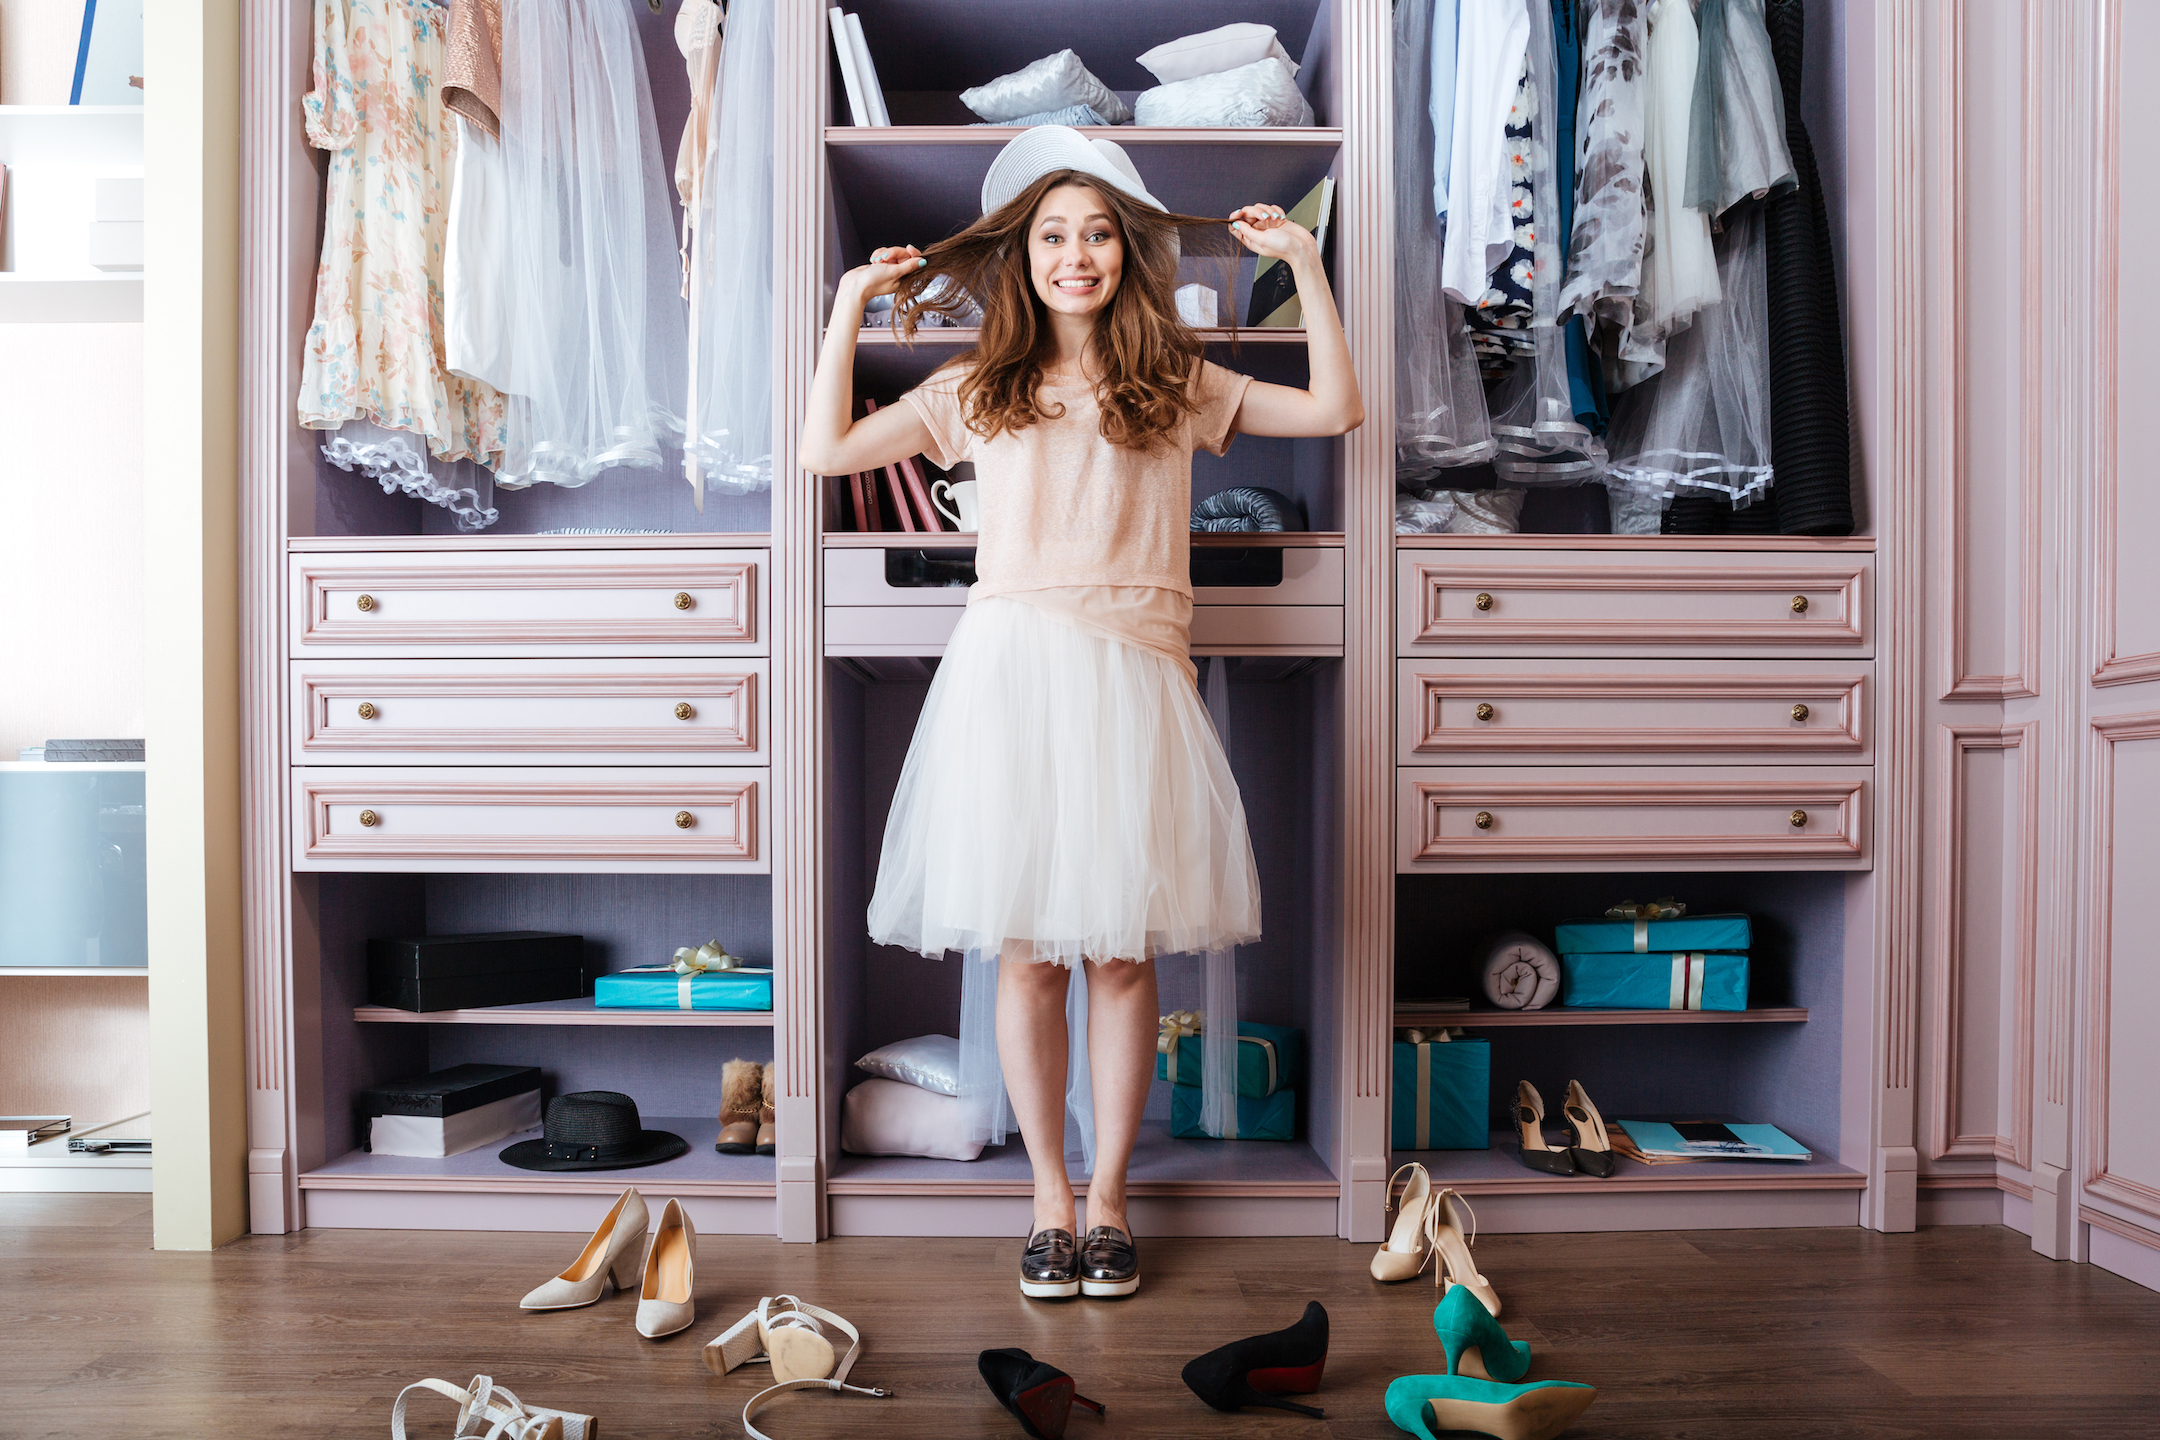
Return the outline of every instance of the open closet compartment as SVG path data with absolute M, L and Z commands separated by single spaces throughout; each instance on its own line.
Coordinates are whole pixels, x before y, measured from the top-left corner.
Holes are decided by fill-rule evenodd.
M 1297 1100 L 1297 1137 L 1289 1142 L 1171 1138 L 1169 1084 L 1154 1080 L 1128 1185 L 1138 1234 L 1334 1234 L 1340 1185 L 1342 1056 L 1339 825 L 1340 661 L 1297 656 L 1197 657 L 1200 666 L 1228 666 L 1229 757 L 1245 806 L 1260 880 L 1264 937 L 1238 951 L 1241 1019 L 1304 1030 L 1308 1054 Z M 1032 1188 L 1028 1158 L 1018 1133 L 973 1161 L 847 1154 L 839 1145 L 842 1096 L 866 1077 L 852 1062 L 878 1046 L 922 1035 L 958 1033 L 962 959 L 932 959 L 868 941 L 864 923 L 894 789 L 934 670 L 935 660 L 886 657 L 828 660 L 827 948 L 819 980 L 825 1001 L 824 1143 L 830 1234 L 1007 1235 L 1025 1231 Z M 1201 957 L 1157 958 L 1161 1012 L 1203 1009 Z M 1078 1135 L 1067 1121 L 1067 1165 L 1084 1195 Z
M 751 966 L 772 964 L 771 896 L 763 876 L 715 875 L 337 872 L 299 877 L 300 910 L 315 926 L 296 973 L 296 995 L 313 998 L 298 1018 L 315 1039 L 303 1083 L 316 1094 L 302 1112 L 318 1129 L 300 1158 L 308 1224 L 336 1228 L 580 1230 L 626 1185 L 679 1198 L 707 1233 L 773 1233 L 775 1158 L 715 1152 L 725 1060 L 771 1061 L 775 1012 L 598 1008 L 591 993 L 594 977 L 634 967 L 666 964 L 677 947 L 716 937 Z M 532 1130 L 440 1160 L 370 1153 L 353 1101 L 366 1088 L 463 1064 L 533 1066 L 542 1071 L 542 1102 L 581 1090 L 617 1090 L 636 1102 L 642 1127 L 681 1135 L 689 1149 L 676 1159 L 632 1169 L 543 1171 L 506 1165 L 498 1154 Z M 586 994 L 581 998 L 417 1013 L 371 1003 L 367 951 L 370 938 L 492 933 L 515 929 L 582 935 Z

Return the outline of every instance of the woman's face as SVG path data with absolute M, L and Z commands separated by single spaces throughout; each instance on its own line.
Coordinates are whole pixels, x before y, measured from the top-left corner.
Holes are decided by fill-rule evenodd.
M 1092 186 L 1068 183 L 1046 193 L 1031 222 L 1028 246 L 1030 275 L 1037 294 L 1052 312 L 1074 315 L 1098 315 L 1108 306 L 1119 285 L 1124 255 L 1124 243 L 1109 205 Z

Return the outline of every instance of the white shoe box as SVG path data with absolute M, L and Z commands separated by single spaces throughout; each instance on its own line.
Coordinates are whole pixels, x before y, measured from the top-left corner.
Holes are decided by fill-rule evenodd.
M 387 1115 L 373 1117 L 370 1127 L 370 1148 L 373 1154 L 444 1159 L 542 1126 L 541 1092 L 535 1089 L 442 1118 Z

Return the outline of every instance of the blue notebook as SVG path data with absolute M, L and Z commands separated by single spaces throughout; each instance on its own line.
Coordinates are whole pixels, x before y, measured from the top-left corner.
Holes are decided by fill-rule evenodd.
M 1698 1159 L 1746 1159 L 1806 1161 L 1812 1158 L 1811 1153 L 1775 1126 L 1766 1124 L 1694 1122 L 1672 1123 L 1634 1119 L 1615 1120 L 1647 1160 Z

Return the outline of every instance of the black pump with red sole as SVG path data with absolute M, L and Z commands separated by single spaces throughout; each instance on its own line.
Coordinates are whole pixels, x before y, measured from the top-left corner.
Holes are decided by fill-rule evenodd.
M 1212 1408 L 1231 1412 L 1246 1406 L 1267 1406 L 1318 1418 L 1324 1417 L 1324 1410 L 1275 1398 L 1284 1393 L 1307 1394 L 1318 1391 L 1325 1364 L 1329 1333 L 1327 1313 L 1317 1301 L 1309 1302 L 1299 1322 L 1282 1330 L 1236 1341 L 1191 1360 L 1181 1374 L 1189 1389 Z
M 1015 1347 L 981 1351 L 978 1361 L 979 1374 L 1002 1405 L 1020 1421 L 1026 1434 L 1034 1440 L 1063 1440 L 1074 1404 L 1102 1415 L 1106 1406 L 1077 1394 L 1071 1376 Z

